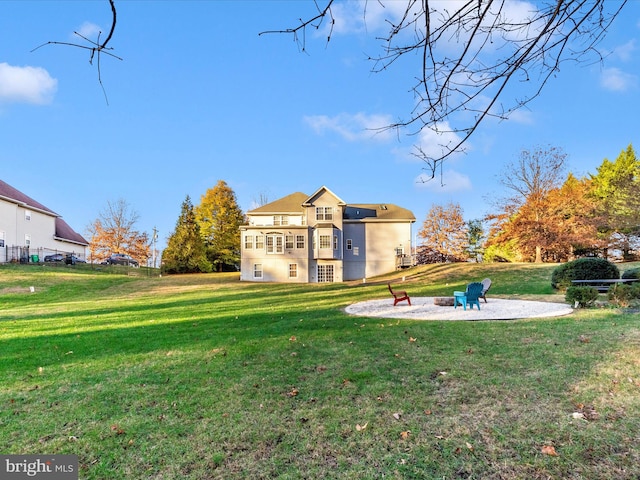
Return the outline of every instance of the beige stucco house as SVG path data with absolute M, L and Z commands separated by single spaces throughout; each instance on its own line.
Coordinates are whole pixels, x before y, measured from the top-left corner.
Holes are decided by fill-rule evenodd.
M 412 211 L 390 204 L 348 204 L 324 186 L 310 196 L 297 192 L 248 212 L 248 225 L 241 227 L 241 279 L 246 281 L 314 283 L 319 282 L 337 282 L 367 278 L 393 271 L 401 266 L 406 266 L 411 253 L 412 224 L 416 221 Z
M 15 261 L 32 261 L 37 259 L 42 262 L 44 257 L 54 253 L 73 254 L 84 260 L 88 243 L 81 235 L 77 233 L 55 212 L 1 180 L 0 181 L 0 263 Z

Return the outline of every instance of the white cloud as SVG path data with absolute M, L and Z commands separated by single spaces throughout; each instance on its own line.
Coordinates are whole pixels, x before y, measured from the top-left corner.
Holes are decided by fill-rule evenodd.
M 442 157 L 448 153 L 450 149 L 455 147 L 461 140 L 460 136 L 454 132 L 448 122 L 440 122 L 433 128 L 423 128 L 420 133 L 416 147 L 419 147 L 423 153 L 432 158 L 438 158 Z M 454 157 L 458 155 L 457 153 L 451 155 Z
M 625 62 L 631 60 L 635 51 L 637 50 L 636 43 L 635 39 L 633 39 L 622 45 L 615 47 L 613 53 L 616 57 Z
M 508 114 L 507 119 L 513 122 L 526 125 L 530 125 L 534 124 L 534 118 L 533 114 L 530 110 L 526 110 L 521 108 L 515 110 Z
M 469 177 L 456 171 L 448 169 L 443 171 L 441 175 L 438 171 L 432 179 L 430 174 L 421 174 L 415 180 L 419 187 L 426 189 L 434 193 L 449 193 L 470 190 L 472 187 L 472 183 Z
M 343 113 L 332 117 L 321 115 L 305 116 L 304 120 L 317 134 L 323 134 L 328 131 L 336 133 L 348 141 L 360 141 L 372 139 L 382 141 L 386 141 L 392 137 L 393 133 L 385 128 L 392 122 L 390 115 L 378 114 L 369 114 L 361 113 L 351 114 Z
M 0 63 L 0 103 L 27 103 L 41 105 L 51 103 L 54 95 L 57 89 L 57 80 L 51 77 L 44 68 L 27 66 L 23 67 L 12 66 L 6 63 Z
M 636 86 L 638 82 L 638 77 L 634 75 L 625 72 L 618 68 L 605 68 L 602 72 L 600 83 L 606 89 L 611 91 L 624 92 Z
M 97 25 L 90 22 L 84 22 L 76 32 L 82 36 L 86 38 L 98 42 L 98 35 L 102 29 Z

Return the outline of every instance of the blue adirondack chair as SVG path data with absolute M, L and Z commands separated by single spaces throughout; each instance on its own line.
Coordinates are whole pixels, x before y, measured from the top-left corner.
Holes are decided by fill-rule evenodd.
M 465 311 L 468 304 L 470 308 L 473 309 L 473 304 L 477 305 L 479 311 L 480 309 L 479 297 L 481 299 L 484 288 L 483 284 L 479 282 L 475 282 L 468 284 L 465 292 L 454 292 L 454 309 L 459 304 L 463 305 Z

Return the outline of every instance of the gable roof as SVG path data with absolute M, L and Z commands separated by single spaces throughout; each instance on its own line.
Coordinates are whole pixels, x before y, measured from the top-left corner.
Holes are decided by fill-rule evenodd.
M 409 210 L 393 204 L 349 204 L 345 210 L 344 215 L 345 220 L 379 221 L 398 220 L 402 220 L 414 222 L 416 219 L 413 213 Z
M 40 203 L 11 186 L 0 179 L 0 198 L 10 202 L 18 204 L 22 206 L 48 214 L 48 215 L 59 216 L 59 215 Z
M 55 222 L 55 237 L 58 239 L 85 246 L 89 246 L 89 242 L 81 235 L 76 232 L 60 217 L 56 217 Z
M 312 204 L 322 194 L 327 193 L 335 198 L 340 206 L 344 206 L 343 217 L 344 221 L 351 221 L 355 222 L 360 221 L 366 222 L 385 221 L 406 221 L 415 222 L 416 218 L 411 211 L 393 204 L 348 204 L 341 199 L 326 187 L 323 186 L 310 196 L 300 192 L 294 193 L 247 212 L 248 215 L 266 215 L 293 214 L 304 213 L 304 209 Z
M 84 237 L 76 232 L 56 213 L 47 207 L 40 203 L 1 180 L 0 181 L 0 199 L 13 203 L 25 208 L 43 213 L 55 217 L 55 231 L 54 238 L 85 246 L 90 245 Z
M 304 211 L 302 205 L 308 197 L 308 195 L 300 192 L 296 192 L 247 212 L 249 214 L 275 214 L 298 213 L 303 213 Z
M 316 199 L 323 194 L 326 193 L 334 197 L 337 201 L 339 205 L 347 205 L 341 198 L 336 195 L 329 189 L 325 186 L 323 186 L 320 188 L 309 197 L 307 198 L 303 204 L 305 206 L 311 206 Z

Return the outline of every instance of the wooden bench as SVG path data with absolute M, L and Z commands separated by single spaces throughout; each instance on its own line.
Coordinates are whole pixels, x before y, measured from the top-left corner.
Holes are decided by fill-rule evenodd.
M 394 291 L 392 288 L 390 283 L 389 282 L 388 287 L 388 288 L 391 294 L 394 298 L 394 306 L 395 306 L 400 302 L 406 300 L 408 303 L 411 307 L 411 303 L 410 298 L 406 291 Z
M 597 289 L 601 293 L 607 293 L 611 286 L 618 284 L 622 284 L 631 283 L 640 280 L 640 279 L 633 279 L 603 279 L 581 280 L 572 280 L 572 283 L 576 286 L 591 286 Z

